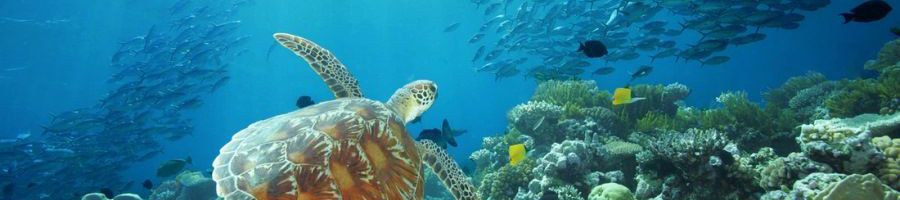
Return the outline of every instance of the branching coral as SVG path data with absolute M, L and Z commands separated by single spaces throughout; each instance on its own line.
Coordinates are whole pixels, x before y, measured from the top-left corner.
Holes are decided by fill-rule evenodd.
M 599 125 L 603 127 L 607 130 L 614 133 L 623 132 L 626 127 L 623 126 L 623 121 L 611 110 L 607 108 L 603 107 L 594 107 L 590 108 L 586 108 L 582 109 L 582 113 L 583 113 L 585 117 L 595 122 Z
M 559 186 L 549 189 L 557 194 L 557 199 L 560 200 L 585 200 L 582 196 L 582 194 L 578 189 L 571 185 L 562 185 L 564 186 Z
M 683 199 L 696 197 L 733 195 L 740 196 L 751 194 L 761 189 L 752 186 L 751 175 L 743 174 L 736 165 L 735 156 L 728 149 L 730 141 L 723 133 L 715 130 L 706 130 L 690 129 L 684 132 L 671 132 L 662 135 L 648 147 L 652 158 L 641 158 L 643 153 L 638 154 L 640 164 L 640 173 L 645 174 L 651 172 L 661 179 L 666 179 L 660 194 L 666 199 Z M 641 196 L 653 195 L 645 192 L 645 186 L 639 186 Z
M 644 100 L 638 101 L 630 104 L 614 107 L 615 112 L 623 114 L 622 118 L 628 119 L 628 121 L 632 123 L 639 118 L 644 116 L 648 113 L 653 112 L 670 116 L 674 116 L 678 108 L 677 102 L 682 100 L 690 94 L 690 90 L 685 85 L 677 83 L 673 83 L 668 85 L 639 85 L 631 87 L 633 98 L 645 98 Z
M 805 123 L 817 119 L 824 119 L 828 114 L 825 109 L 820 109 L 825 102 L 839 86 L 838 82 L 831 81 L 827 81 L 799 91 L 788 101 L 788 108 L 798 114 L 797 119 Z M 772 111 L 773 106 L 766 106 L 767 111 Z
M 813 161 L 799 153 L 792 153 L 787 157 L 783 157 L 772 160 L 762 165 L 757 166 L 756 169 L 759 175 L 757 179 L 757 184 L 761 187 L 769 189 L 780 189 L 781 186 L 788 185 L 810 174 L 818 172 L 828 173 L 832 172 L 832 168 L 825 164 Z
M 766 105 L 778 109 L 782 109 L 787 107 L 791 99 L 800 91 L 826 81 L 825 75 L 818 73 L 810 72 L 803 76 L 793 77 L 789 79 L 780 87 L 765 93 L 764 98 L 766 101 Z
M 532 97 L 532 101 L 542 101 L 559 106 L 570 105 L 586 108 L 591 107 L 609 107 L 611 104 L 611 96 L 608 92 L 599 90 L 594 81 L 576 81 L 572 80 L 568 81 L 548 80 L 550 81 L 545 81 L 538 85 L 537 89 Z
M 728 144 L 730 140 L 726 138 L 724 134 L 715 130 L 708 130 L 690 129 L 684 132 L 670 132 L 659 137 L 649 148 L 650 152 L 667 161 L 672 162 L 675 166 L 683 171 L 691 171 L 702 170 L 703 166 L 708 165 L 713 157 L 720 157 L 725 156 L 723 153 L 724 147 Z M 701 174 L 691 174 L 689 175 L 704 176 Z
M 670 130 L 681 131 L 687 129 L 689 122 L 682 119 L 677 115 L 671 117 L 663 114 L 659 114 L 654 112 L 650 112 L 636 121 L 634 126 L 634 130 L 639 132 L 650 133 L 660 130 L 661 131 Z
M 774 132 L 772 123 L 759 106 L 749 101 L 745 92 L 731 92 L 729 93 L 724 93 L 715 99 L 716 101 L 722 104 L 723 108 L 727 113 L 730 119 L 739 126 L 744 127 L 751 127 L 757 130 L 765 132 Z
M 873 80 L 848 80 L 843 82 L 844 88 L 843 90 L 836 93 L 825 101 L 825 106 L 829 111 L 832 117 L 850 117 L 866 113 L 879 113 L 883 99 L 881 91 L 881 85 Z
M 534 170 L 537 177 L 543 176 L 556 178 L 564 182 L 571 183 L 582 181 L 580 178 L 586 176 L 597 163 L 587 161 L 592 161 L 602 159 L 604 155 L 600 144 L 591 143 L 580 140 L 567 140 L 560 143 L 553 144 L 549 152 L 539 159 L 537 167 Z
M 644 149 L 638 144 L 628 142 L 618 141 L 612 141 L 605 144 L 605 148 L 612 156 L 617 157 L 628 157 L 633 156 Z
M 535 165 L 534 161 L 525 159 L 522 163 L 515 165 L 505 165 L 495 172 L 489 173 L 482 179 L 479 189 L 482 197 L 486 197 L 489 199 L 501 200 L 506 199 L 511 199 L 515 196 L 519 189 L 527 186 L 532 176 L 532 169 Z
M 900 60 L 900 40 L 895 40 L 885 44 L 881 50 L 876 60 L 871 60 L 865 63 L 864 69 L 867 69 L 882 72 L 884 69 L 896 66 Z
M 560 132 L 563 128 L 558 126 L 558 123 L 563 120 L 563 115 L 564 111 L 563 107 L 542 101 L 530 101 L 530 102 L 516 106 L 509 112 L 508 117 L 511 126 L 523 134 L 531 136 L 540 144 L 549 144 L 560 141 L 565 138 L 560 136 Z
M 880 114 L 888 114 L 895 113 L 900 111 L 900 64 L 893 67 L 884 69 L 879 77 L 880 88 L 882 96 L 885 99 L 882 100 Z

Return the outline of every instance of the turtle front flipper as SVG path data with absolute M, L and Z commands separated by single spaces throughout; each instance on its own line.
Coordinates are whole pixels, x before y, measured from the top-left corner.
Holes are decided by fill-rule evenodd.
M 433 142 L 429 140 L 422 140 L 416 143 L 420 153 L 421 153 L 423 162 L 428 165 L 457 200 L 475 200 L 480 199 L 477 195 L 475 186 L 470 183 L 465 174 L 461 170 L 457 164 L 443 149 Z
M 297 55 L 303 58 L 310 66 L 323 80 L 334 94 L 336 98 L 355 97 L 363 97 L 359 86 L 358 81 L 336 57 L 332 53 L 313 42 L 304 38 L 285 33 L 276 33 L 273 36 L 281 45 L 289 49 Z

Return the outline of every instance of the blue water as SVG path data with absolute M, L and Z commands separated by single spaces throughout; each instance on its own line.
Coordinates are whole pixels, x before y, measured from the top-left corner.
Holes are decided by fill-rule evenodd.
M 466 43 L 485 18 L 469 1 L 299 1 L 275 0 L 255 2 L 241 8 L 235 18 L 243 22 L 237 35 L 251 35 L 251 42 L 239 47 L 250 51 L 235 58 L 227 70 L 231 80 L 221 89 L 204 97 L 200 108 L 186 112 L 184 116 L 193 120 L 194 133 L 180 140 L 163 143 L 164 153 L 146 161 L 137 163 L 125 172 L 124 179 L 139 181 L 152 176 L 158 164 L 169 159 L 192 156 L 195 164 L 191 168 L 205 171 L 231 135 L 253 122 L 294 110 L 294 102 L 299 95 L 308 95 L 318 102 L 333 99 L 327 88 L 303 61 L 281 47 L 276 47 L 267 61 L 266 54 L 275 32 L 285 32 L 308 38 L 331 50 L 360 81 L 364 96 L 385 102 L 396 89 L 413 80 L 426 79 L 435 81 L 439 87 L 439 98 L 420 123 L 407 125 L 412 134 L 424 129 L 439 127 L 441 119 L 448 119 L 454 128 L 468 129 L 468 133 L 459 137 L 460 146 L 448 151 L 460 162 L 468 162 L 468 155 L 480 147 L 481 137 L 502 134 L 506 127 L 506 112 L 516 105 L 527 101 L 536 85 L 535 80 L 518 77 L 495 81 L 493 75 L 474 72 L 471 57 L 478 46 Z M 94 104 L 112 88 L 106 81 L 113 71 L 108 63 L 119 42 L 144 33 L 153 24 L 165 22 L 170 1 L 43 1 L 0 0 L 0 17 L 39 20 L 63 19 L 67 21 L 42 25 L 0 21 L 0 68 L 25 68 L 20 70 L 0 72 L 0 138 L 11 138 L 23 132 L 41 133 L 40 125 L 48 124 L 50 113 L 57 113 Z M 874 58 L 882 44 L 897 37 L 886 30 L 900 24 L 900 19 L 895 12 L 879 22 L 842 24 L 838 14 L 852 7 L 856 1 L 834 1 L 830 6 L 813 12 L 805 12 L 806 18 L 796 30 L 765 30 L 769 37 L 764 41 L 730 49 L 723 53 L 733 59 L 722 66 L 701 67 L 696 63 L 674 62 L 670 59 L 656 62 L 654 74 L 635 83 L 683 83 L 693 90 L 686 103 L 697 106 L 712 106 L 716 96 L 725 91 L 747 91 L 753 101 L 760 101 L 762 92 L 778 86 L 788 78 L 812 71 L 822 72 L 830 79 L 853 78 L 865 74 L 861 63 Z M 629 73 L 648 60 L 637 60 L 610 64 L 620 69 L 608 76 L 583 78 L 596 80 L 601 89 L 611 90 L 626 84 Z M 447 34 L 442 31 L 448 24 L 461 22 L 458 30 Z

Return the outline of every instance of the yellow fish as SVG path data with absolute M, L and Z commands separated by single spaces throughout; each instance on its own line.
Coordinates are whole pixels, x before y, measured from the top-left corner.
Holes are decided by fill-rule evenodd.
M 641 97 L 637 97 L 633 98 L 632 96 L 631 89 L 627 88 L 617 88 L 614 92 L 612 103 L 614 105 L 618 105 L 634 103 L 635 102 L 646 99 L 646 98 Z
M 510 164 L 514 166 L 518 164 L 526 158 L 526 152 L 525 145 L 523 144 L 510 145 L 509 150 Z
M 626 104 L 630 102 L 632 98 L 631 95 L 631 89 L 627 88 L 617 88 L 614 92 L 612 104 L 617 105 Z

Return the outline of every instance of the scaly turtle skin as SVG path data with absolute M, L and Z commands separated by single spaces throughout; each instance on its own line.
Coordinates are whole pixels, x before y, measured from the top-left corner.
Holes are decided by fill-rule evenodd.
M 312 69 L 322 78 L 338 99 L 321 103 L 254 123 L 234 135 L 231 141 L 224 146 L 213 163 L 213 179 L 217 184 L 217 194 L 226 200 L 253 199 L 261 200 L 280 199 L 423 199 L 424 179 L 422 163 L 427 164 L 450 190 L 457 199 L 478 199 L 474 188 L 453 160 L 439 147 L 431 141 L 415 142 L 406 131 L 405 124 L 417 117 L 430 107 L 436 97 L 437 87 L 433 82 L 425 80 L 415 81 L 398 90 L 386 104 L 363 98 L 357 82 L 342 64 L 327 50 L 308 40 L 288 34 L 279 33 L 274 35 L 277 41 L 307 61 Z

